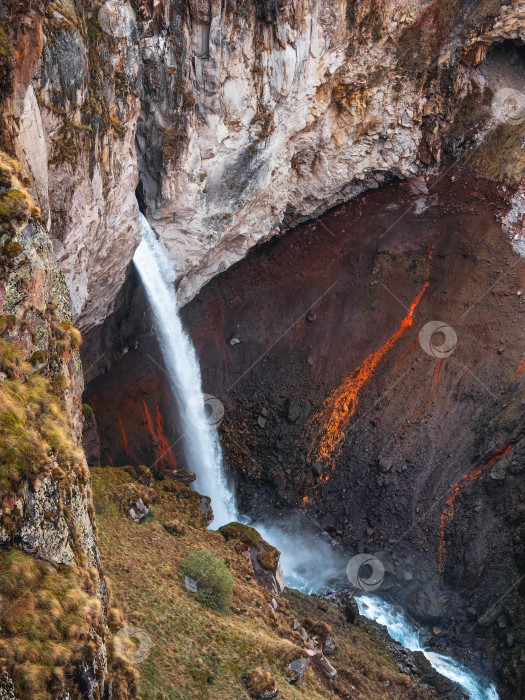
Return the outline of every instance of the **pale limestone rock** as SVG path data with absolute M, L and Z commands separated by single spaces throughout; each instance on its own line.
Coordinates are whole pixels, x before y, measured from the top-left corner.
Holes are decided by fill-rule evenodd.
M 32 84 L 30 83 L 23 102 L 23 110 L 20 118 L 18 140 L 18 158 L 23 169 L 30 172 L 34 183 L 34 199 L 41 211 L 42 218 L 49 224 L 48 167 L 48 158 L 47 149 L 40 111 Z

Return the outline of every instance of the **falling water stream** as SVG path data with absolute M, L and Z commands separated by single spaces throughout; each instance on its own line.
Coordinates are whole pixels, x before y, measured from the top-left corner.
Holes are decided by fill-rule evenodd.
M 179 315 L 175 288 L 176 274 L 173 266 L 146 219 L 141 214 L 142 240 L 133 258 L 149 301 L 171 391 L 178 410 L 182 434 L 181 439 L 189 469 L 196 474 L 195 488 L 198 492 L 211 497 L 215 528 L 239 518 L 232 489 L 228 484 L 224 471 L 222 454 L 213 413 L 215 405 L 203 395 L 199 363 L 190 339 L 184 330 Z M 254 523 L 263 535 L 282 552 L 282 560 L 287 585 L 309 593 L 320 591 L 335 574 L 345 571 L 328 545 L 320 539 L 317 533 L 308 534 L 303 527 L 300 533 L 284 531 L 279 525 Z M 481 680 L 471 671 L 451 658 L 428 650 L 421 646 L 419 632 L 400 609 L 375 596 L 365 595 L 356 597 L 361 614 L 386 626 L 391 637 L 412 651 L 422 651 L 431 664 L 438 672 L 457 683 L 471 700 L 499 700 L 494 686 Z
M 184 330 L 180 319 L 175 288 L 176 274 L 173 266 L 145 217 L 141 213 L 142 241 L 133 258 L 151 306 L 154 324 L 163 358 L 170 389 L 177 407 L 181 430 L 181 440 L 189 470 L 196 474 L 195 488 L 200 494 L 211 496 L 215 527 L 219 527 L 236 519 L 237 514 L 233 490 L 229 488 L 223 468 L 222 453 L 215 425 L 213 412 L 218 406 L 212 402 L 207 404 L 203 395 L 199 363 L 189 336 Z

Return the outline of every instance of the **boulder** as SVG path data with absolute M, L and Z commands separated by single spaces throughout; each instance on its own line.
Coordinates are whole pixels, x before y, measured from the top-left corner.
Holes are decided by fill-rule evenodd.
M 177 468 L 170 472 L 170 476 L 175 480 L 187 486 L 188 486 L 196 480 L 196 476 L 194 473 L 190 472 L 183 468 Z
M 208 525 L 214 520 L 214 516 L 211 504 L 211 498 L 207 496 L 201 496 L 199 500 L 199 509 L 206 521 L 206 524 Z
M 333 679 L 337 675 L 337 671 L 334 667 L 325 657 L 322 652 L 318 651 L 316 652 L 312 650 L 307 650 L 312 659 L 313 663 L 317 666 L 328 679 Z
M 290 399 L 288 399 L 286 406 L 286 419 L 290 424 L 295 424 L 301 415 L 302 409 L 301 403 Z
M 425 684 L 429 684 L 438 692 L 439 696 L 445 700 L 455 700 L 463 696 L 458 686 L 452 681 L 438 673 L 431 665 L 427 658 L 424 656 L 423 652 L 417 651 L 412 654 L 420 681 Z
M 290 683 L 300 683 L 302 680 L 306 669 L 309 663 L 309 658 L 298 658 L 290 663 L 287 670 L 286 681 Z
M 440 621 L 442 617 L 442 607 L 438 596 L 430 590 L 419 587 L 412 591 L 407 598 L 406 605 L 407 612 L 414 618 L 421 622 L 434 625 Z
M 128 511 L 128 515 L 134 522 L 138 523 L 142 520 L 147 516 L 149 512 L 149 508 L 144 504 L 141 498 L 138 498 L 130 507 Z
M 239 540 L 238 554 L 248 550 L 255 576 L 262 585 L 276 595 L 281 595 L 284 589 L 284 576 L 280 560 L 280 552 L 274 547 L 267 543 L 255 529 L 240 523 L 234 522 L 219 528 L 219 532 L 228 540 Z
M 344 609 L 346 621 L 353 625 L 357 625 L 359 621 L 359 609 L 356 601 L 354 597 L 350 595 L 346 595 L 344 602 Z
M 329 655 L 335 651 L 336 647 L 332 629 L 325 621 L 318 621 L 316 622 L 306 618 L 303 622 L 303 626 L 309 635 L 317 640 L 322 649 L 324 655 Z

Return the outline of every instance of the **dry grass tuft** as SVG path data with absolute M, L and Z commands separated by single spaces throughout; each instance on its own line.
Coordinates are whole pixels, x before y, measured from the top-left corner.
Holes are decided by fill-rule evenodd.
M 56 394 L 56 384 L 40 374 L 34 372 L 30 364 L 23 362 L 20 351 L 10 342 L 0 339 L 0 369 L 8 376 L 0 384 L 0 492 L 4 493 L 13 488 L 21 481 L 50 471 L 56 464 L 67 473 L 71 469 L 80 472 L 83 468 L 82 454 L 72 434 L 72 429 L 60 399 Z
M 85 587 L 86 573 L 75 567 L 55 567 L 14 549 L 0 554 L 0 625 L 2 632 L 0 640 L 0 672 L 7 671 L 13 678 L 18 697 L 22 700 L 49 700 L 69 688 L 67 667 L 77 661 L 87 643 L 91 630 L 102 631 L 104 623 L 99 600 L 90 596 Z

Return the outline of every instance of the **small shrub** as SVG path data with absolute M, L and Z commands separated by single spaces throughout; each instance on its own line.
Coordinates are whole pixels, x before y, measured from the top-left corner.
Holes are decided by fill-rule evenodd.
M 181 570 L 183 576 L 187 576 L 197 582 L 198 589 L 195 598 L 204 605 L 216 610 L 225 610 L 231 606 L 233 598 L 233 585 L 234 579 L 224 561 L 214 553 L 209 550 L 204 549 L 199 551 L 191 553 L 182 565 Z
M 17 322 L 17 317 L 13 315 L 0 315 L 0 334 L 4 335 L 3 334 L 8 331 L 12 331 L 15 327 Z
M 82 406 L 82 414 L 84 418 L 85 419 L 87 420 L 93 417 L 93 409 L 89 404 L 83 403 Z
M 164 523 L 164 527 L 167 532 L 175 536 L 181 537 L 186 534 L 186 528 L 181 521 L 176 519 L 172 519 Z
M 246 688 L 252 697 L 257 698 L 272 698 L 276 693 L 276 683 L 270 672 L 258 667 L 248 672 L 245 677 Z

